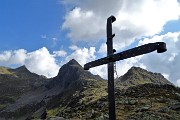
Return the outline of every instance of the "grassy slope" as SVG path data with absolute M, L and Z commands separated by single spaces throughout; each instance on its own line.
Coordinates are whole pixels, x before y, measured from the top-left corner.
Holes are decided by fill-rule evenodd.
M 48 108 L 48 116 L 54 116 L 58 115 L 63 114 L 64 117 L 71 114 L 72 115 L 74 115 L 74 119 L 79 117 L 77 116 L 79 115 L 75 115 L 75 111 L 77 112 L 78 110 L 76 109 L 80 109 L 82 107 L 88 106 L 93 103 L 94 103 L 100 99 L 105 96 L 107 96 L 107 94 L 106 90 L 107 86 L 106 81 L 99 81 L 91 79 L 85 80 L 87 81 L 87 85 L 83 87 L 83 89 L 72 92 L 69 93 L 74 93 L 71 95 L 67 93 L 60 97 L 59 99 L 57 98 L 52 102 L 49 104 L 57 104 L 54 102 L 59 102 L 59 106 L 51 107 Z M 86 112 L 89 108 L 88 108 L 83 112 L 82 110 L 82 115 L 85 116 Z M 70 110 L 72 113 L 72 114 L 67 112 Z
M 129 88 L 126 92 L 119 90 L 116 91 L 116 112 L 117 118 L 118 120 L 129 119 L 150 119 L 148 118 L 157 119 L 176 119 L 178 120 L 180 117 L 180 111 L 171 109 L 171 107 L 175 104 L 180 102 L 180 89 L 178 89 L 172 86 L 164 86 L 160 87 L 156 86 L 157 85 L 153 86 L 150 84 L 145 84 L 145 85 L 133 87 Z M 100 83 L 100 82 L 96 84 L 98 85 L 92 86 L 87 88 L 82 91 L 76 91 L 73 95 L 65 105 L 61 104 L 57 107 L 51 108 L 53 109 L 48 109 L 48 116 L 60 116 L 65 118 L 76 119 L 88 119 L 103 118 L 108 119 L 108 105 L 107 100 L 106 83 Z
M 11 68 L 7 68 L 7 67 L 0 66 L 0 74 L 12 75 L 16 75 L 11 71 L 12 69 Z

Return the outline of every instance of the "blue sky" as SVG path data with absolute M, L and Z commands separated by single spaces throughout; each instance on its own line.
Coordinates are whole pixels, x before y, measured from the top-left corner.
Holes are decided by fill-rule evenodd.
M 0 30 L 1 36 L 0 34 L 1 46 L 1 51 L 9 49 L 18 49 L 23 48 L 27 50 L 27 51 L 31 51 L 35 50 L 44 46 L 51 50 L 57 49 L 57 46 L 53 46 L 53 43 L 52 38 L 58 38 L 57 42 L 59 43 L 58 47 L 60 44 L 67 44 L 65 43 L 61 43 L 60 40 L 64 40 L 65 36 L 65 33 L 60 30 L 61 23 L 63 23 L 63 20 L 65 12 L 66 11 L 64 6 L 58 3 L 57 0 L 32 0 L 28 1 L 22 0 L 15 1 L 9 0 L 2 0 L 0 6 Z M 42 40 L 40 36 L 46 35 L 48 39 L 46 40 Z
M 130 59 L 123 61 L 117 62 L 117 68 L 119 76 L 124 74 L 131 66 L 138 66 L 154 72 L 162 73 L 164 76 L 175 84 L 180 86 L 180 76 L 178 73 L 180 67 L 176 67 L 179 65 L 180 55 L 179 43 L 180 39 L 180 1 L 174 0 L 171 1 L 167 0 L 146 0 L 142 1 L 120 0 L 105 1 L 97 0 L 80 0 L 76 1 L 70 0 L 31 0 L 27 1 L 23 0 L 0 0 L 0 66 L 15 67 L 25 65 L 29 70 L 38 74 L 47 76 L 48 77 L 52 77 L 56 75 L 60 67 L 71 59 L 74 58 L 82 65 L 90 61 L 106 56 L 106 34 L 105 30 L 106 24 L 106 20 L 110 15 L 114 15 L 117 19 L 113 24 L 113 31 L 116 35 L 114 39 L 114 46 L 118 52 L 140 45 L 152 42 L 162 41 L 167 43 L 168 52 L 161 54 L 154 53 Z M 106 66 L 101 66 L 90 70 L 94 74 L 98 74 L 107 79 L 107 73 Z M 160 65 L 163 61 L 164 65 Z

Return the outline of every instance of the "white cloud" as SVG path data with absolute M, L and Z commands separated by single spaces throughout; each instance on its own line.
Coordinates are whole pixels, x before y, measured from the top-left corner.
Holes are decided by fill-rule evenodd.
M 98 51 L 98 53 L 104 54 L 102 53 L 107 53 L 107 47 L 106 43 L 105 43 L 101 44 L 101 45 Z
M 73 46 L 75 47 L 69 47 L 71 48 L 69 49 L 74 50 L 71 54 L 66 57 L 64 62 L 63 63 L 63 64 L 67 62 L 72 59 L 76 59 L 83 67 L 84 65 L 84 64 L 93 60 L 95 60 L 96 56 L 95 55 L 95 51 L 96 53 L 95 47 L 90 47 L 89 49 L 87 48 L 79 48 L 76 46 L 77 47 Z M 72 48 L 77 48 L 75 49 L 71 49 Z
M 80 49 L 75 45 L 73 45 L 69 47 L 69 49 L 74 50 L 74 51 L 78 49 Z
M 67 52 L 63 50 L 58 50 L 60 51 L 53 51 L 53 53 L 55 56 L 64 57 L 67 55 Z
M 104 32 L 104 26 L 101 25 L 102 23 L 101 19 L 96 16 L 94 12 L 90 10 L 86 11 L 85 11 L 78 7 L 77 7 L 71 11 L 66 15 L 64 25 L 63 23 L 62 29 L 70 29 L 70 31 L 67 36 L 73 40 L 79 41 L 84 40 L 92 40 L 97 38 L 98 37 L 102 37 L 102 36 Z
M 0 54 L 0 65 L 13 65 L 14 64 L 23 65 L 26 57 L 26 50 L 22 49 L 18 49 L 20 50 L 10 51 L 5 51 L 1 53 Z
M 24 64 L 24 62 L 26 57 L 26 53 L 27 51 L 23 49 L 18 49 L 20 50 L 16 50 L 12 53 L 14 54 L 12 55 L 10 60 L 12 64 Z
M 90 71 L 92 74 L 101 76 L 102 78 L 107 79 L 107 65 L 100 65 L 102 66 L 98 66 L 94 68 L 91 68 Z
M 179 78 L 176 82 L 178 84 L 176 84 L 179 88 L 180 86 L 180 80 Z
M 137 58 L 132 58 L 121 61 L 116 63 L 117 64 L 116 67 L 118 74 L 119 77 L 124 74 L 133 66 L 140 66 L 140 65 L 138 62 L 137 64 L 139 57 L 135 57 Z
M 11 56 L 11 51 L 5 51 L 1 53 L 0 56 L 0 63 L 3 63 L 9 60 Z
M 169 79 L 169 74 L 163 73 L 162 74 L 168 81 Z
M 32 72 L 49 77 L 53 77 L 57 75 L 59 68 L 59 67 L 56 62 L 55 55 L 51 55 L 48 50 L 44 47 L 40 49 L 35 51 L 31 52 L 28 53 L 26 50 L 22 49 L 11 51 L 5 51 L 1 53 L 0 54 L 0 65 L 3 66 L 9 66 L 14 65 L 19 66 L 24 65 Z
M 60 67 L 61 66 L 66 63 L 70 61 L 72 59 L 76 59 L 83 67 L 84 65 L 84 64 L 93 60 L 96 58 L 95 53 L 96 52 L 95 47 L 85 48 L 80 48 L 76 46 L 70 46 L 70 49 L 74 51 L 72 53 L 68 55 L 66 51 L 62 50 L 58 51 L 53 51 L 53 54 L 50 54 L 48 50 L 44 47 L 32 52 L 27 52 L 26 50 L 22 49 L 11 51 L 5 51 L 1 53 L 0 54 L 0 65 L 3 66 L 9 66 L 14 65 L 19 66 L 24 65 L 32 72 L 36 73 L 40 75 L 43 75 L 47 77 L 53 77 L 57 75 Z M 57 63 L 57 57 L 61 57 L 62 62 L 61 63 Z
M 139 38 L 143 36 L 152 36 L 162 31 L 165 24 L 169 21 L 178 19 L 180 15 L 180 6 L 177 0 L 139 0 L 135 1 L 131 0 L 110 0 L 112 1 L 106 0 L 80 0 L 75 2 L 70 0 L 66 1 L 64 0 L 64 3 L 69 4 L 73 4 L 77 7 L 67 13 L 65 17 L 65 21 L 62 27 L 64 29 L 69 29 L 68 37 L 75 41 L 79 41 L 94 42 L 98 40 L 106 37 L 105 28 L 106 30 L 106 20 L 111 14 L 115 15 L 117 19 L 113 26 L 113 30 L 116 34 L 115 41 L 114 39 L 115 44 L 115 48 L 118 49 L 129 45 L 133 42 L 135 38 Z
M 51 55 L 47 49 L 47 48 L 44 47 L 40 49 L 33 52 L 27 54 L 25 62 L 26 67 L 31 71 L 41 75 L 44 75 L 48 77 L 53 77 L 57 75 L 59 68 L 60 67 L 56 64 L 55 57 L 52 55 Z

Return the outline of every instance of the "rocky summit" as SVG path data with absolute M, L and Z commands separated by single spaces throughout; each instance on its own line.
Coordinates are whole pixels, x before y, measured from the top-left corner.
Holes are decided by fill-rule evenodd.
M 9 68 L 5 67 L 0 67 L 0 119 L 17 120 L 45 119 L 49 120 L 82 119 L 108 120 L 108 103 L 107 84 L 107 80 L 102 79 L 100 76 L 91 74 L 89 71 L 85 71 L 83 68 L 76 60 L 73 59 L 61 67 L 57 76 L 53 78 L 48 79 L 44 76 L 40 76 L 34 73 L 32 73 L 24 66 L 14 69 Z M 138 67 L 132 67 L 128 72 L 116 80 L 115 81 L 116 114 L 118 120 L 139 120 L 144 119 L 157 120 L 167 120 L 165 119 L 180 120 L 180 88 L 176 87 L 159 73 L 153 73 Z
M 121 85 L 130 87 L 128 86 L 137 86 L 135 85 L 150 83 L 162 85 L 167 84 L 172 85 L 172 83 L 167 80 L 162 74 L 158 73 L 154 73 L 146 70 L 139 67 L 133 67 L 131 68 L 122 76 L 117 79 L 116 79 L 115 83 Z

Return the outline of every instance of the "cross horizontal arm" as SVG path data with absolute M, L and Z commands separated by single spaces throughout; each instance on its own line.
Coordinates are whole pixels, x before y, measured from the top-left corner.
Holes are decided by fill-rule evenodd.
M 129 58 L 144 54 L 152 52 L 156 50 L 157 50 L 158 53 L 161 53 L 166 51 L 167 50 L 166 48 L 166 44 L 163 42 L 157 42 L 155 43 L 151 43 L 147 44 L 137 47 L 121 52 L 110 56 L 99 59 L 88 63 L 84 65 L 84 70 L 89 70 L 90 68 L 98 66 L 112 62 L 113 62 Z

